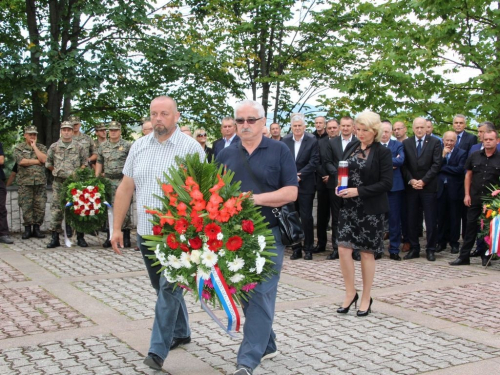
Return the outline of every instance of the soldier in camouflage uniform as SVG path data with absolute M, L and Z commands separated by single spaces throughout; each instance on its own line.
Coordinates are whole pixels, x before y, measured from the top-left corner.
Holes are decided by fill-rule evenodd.
M 63 194 L 62 187 L 65 180 L 75 171 L 79 168 L 85 168 L 87 163 L 86 154 L 83 148 L 77 143 L 72 141 L 73 133 L 73 123 L 66 121 L 61 124 L 61 138 L 56 142 L 51 145 L 48 151 L 45 166 L 52 171 L 54 178 L 52 187 L 53 191 L 51 209 L 51 214 L 50 229 L 52 232 L 52 240 L 46 247 L 51 248 L 60 246 L 59 237 L 59 232 L 61 232 L 61 223 L 63 219 L 63 213 L 60 202 L 60 195 Z M 78 245 L 84 248 L 88 246 L 84 238 L 83 233 L 77 233 Z
M 86 160 L 90 163 L 94 162 L 97 158 L 97 149 L 94 148 L 94 142 L 92 138 L 88 135 L 80 132 L 81 124 L 80 118 L 77 116 L 71 115 L 73 116 L 69 116 L 68 121 L 72 123 L 73 127 L 73 139 L 72 137 L 73 142 L 80 144 L 84 150 L 85 154 Z
M 111 194 L 112 205 L 114 206 L 114 199 L 116 191 L 123 177 L 122 171 L 132 143 L 126 141 L 121 138 L 121 124 L 113 120 L 108 126 L 109 132 L 109 140 L 103 143 L 99 147 L 96 168 L 96 176 L 100 176 L 104 168 L 104 176 L 110 180 L 112 189 Z M 130 236 L 131 223 L 130 210 L 127 213 L 122 227 L 124 247 L 131 247 Z M 103 245 L 106 248 L 111 247 L 109 236 L 109 230 L 107 230 L 107 238 Z
M 47 181 L 45 171 L 45 164 L 47 157 L 47 149 L 45 145 L 36 142 L 38 133 L 36 126 L 27 126 L 24 134 L 25 142 L 16 145 L 14 151 L 14 157 L 18 165 L 17 182 L 19 186 L 18 193 L 19 205 L 22 209 L 25 231 L 22 236 L 22 239 L 27 239 L 31 237 L 42 238 L 46 238 L 40 231 L 40 226 L 43 222 L 45 214 L 45 208 L 47 199 L 46 188 Z
M 98 149 L 101 144 L 107 140 L 107 128 L 105 124 L 103 123 L 99 123 L 95 128 L 95 133 L 97 137 L 98 138 L 93 141 L 94 142 L 93 146 L 93 150 L 97 152 Z M 95 171 L 95 169 L 96 160 L 92 161 L 92 167 Z

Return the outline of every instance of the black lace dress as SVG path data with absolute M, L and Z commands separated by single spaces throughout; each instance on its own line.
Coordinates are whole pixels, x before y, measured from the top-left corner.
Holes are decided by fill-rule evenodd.
M 365 214 L 362 200 L 359 196 L 352 198 L 342 198 L 343 204 L 339 211 L 338 242 L 339 246 L 356 250 L 374 253 L 382 253 L 384 249 L 383 239 L 385 214 L 375 214 L 369 215 Z M 366 165 L 366 159 L 369 153 L 369 148 L 363 151 L 358 147 L 348 159 L 349 173 L 348 187 L 351 188 L 362 186 L 361 176 L 361 172 Z

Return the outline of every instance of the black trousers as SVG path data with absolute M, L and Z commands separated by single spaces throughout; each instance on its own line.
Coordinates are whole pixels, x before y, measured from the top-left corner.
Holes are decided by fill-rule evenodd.
M 459 244 L 461 221 L 461 212 L 463 204 L 463 200 L 454 200 L 450 198 L 448 191 L 448 184 L 444 184 L 443 192 L 441 196 L 438 200 L 438 243 L 445 246 L 448 242 L 452 246 L 458 246 Z
M 300 217 L 305 236 L 304 241 L 304 246 L 303 246 L 306 251 L 311 251 L 313 247 L 314 243 L 314 224 L 312 212 L 313 208 L 314 194 L 307 194 L 299 193 L 296 201 L 295 202 L 295 207 Z M 294 246 L 294 248 L 298 248 L 300 246 Z
M 321 190 L 317 190 L 317 225 L 316 229 L 317 235 L 317 247 L 325 247 L 327 243 L 327 229 L 330 218 L 332 214 L 332 210 L 330 205 L 330 201 L 328 189 Z
M 0 181 L 0 236 L 7 235 L 9 235 L 9 232 L 7 216 L 6 201 L 7 193 L 5 181 L 1 180 Z
M 477 223 L 482 211 L 482 204 L 479 200 L 479 202 L 472 205 L 468 207 L 467 214 L 467 222 L 465 236 L 464 240 L 459 256 L 462 259 L 466 259 L 470 257 L 470 253 L 473 247 L 477 237 L 478 229 Z M 484 253 L 487 248 L 485 246 L 481 255 L 482 259 L 484 257 Z
M 426 227 L 427 251 L 435 251 L 435 248 L 437 240 L 437 219 L 436 214 L 437 200 L 435 192 L 427 192 L 423 190 L 406 190 L 408 221 L 408 235 L 410 243 L 412 249 L 420 251 L 419 236 L 419 230 L 422 221 L 421 216 L 423 209 Z M 419 204 L 423 207 L 419 211 Z
M 341 199 L 343 198 L 338 197 L 335 193 L 335 189 L 328 189 L 329 196 L 330 202 L 330 206 L 332 213 L 332 222 L 331 226 L 332 228 L 332 244 L 333 250 L 338 250 L 338 230 L 339 214 Z

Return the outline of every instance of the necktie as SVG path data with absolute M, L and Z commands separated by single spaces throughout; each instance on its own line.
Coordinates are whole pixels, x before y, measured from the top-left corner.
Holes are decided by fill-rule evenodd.
M 388 147 L 388 144 L 384 144 L 385 147 Z
M 421 154 L 422 148 L 422 139 L 418 139 L 418 144 L 416 149 L 417 151 L 417 156 L 418 158 Z
M 449 159 L 450 159 L 451 152 L 446 155 L 447 165 L 449 163 Z
M 456 142 L 457 146 L 460 142 L 462 135 L 459 135 L 457 138 L 457 144 Z

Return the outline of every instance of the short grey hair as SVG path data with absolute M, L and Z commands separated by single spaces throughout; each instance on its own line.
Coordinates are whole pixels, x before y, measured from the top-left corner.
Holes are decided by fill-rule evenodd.
M 257 110 L 259 118 L 260 117 L 265 117 L 265 111 L 261 103 L 251 100 L 246 99 L 248 100 L 239 101 L 234 107 L 234 117 L 237 118 L 236 114 L 239 109 L 245 106 L 249 106 Z
M 495 124 L 489 121 L 484 121 L 478 125 L 478 128 L 484 126 L 486 126 L 488 131 L 496 130 Z
M 291 116 L 291 123 L 298 121 L 302 122 L 303 125 L 305 125 L 305 118 L 304 114 L 300 113 L 293 113 Z
M 461 114 L 457 114 L 453 116 L 453 120 L 456 118 L 460 118 L 464 119 L 465 122 L 467 120 L 465 116 Z

